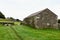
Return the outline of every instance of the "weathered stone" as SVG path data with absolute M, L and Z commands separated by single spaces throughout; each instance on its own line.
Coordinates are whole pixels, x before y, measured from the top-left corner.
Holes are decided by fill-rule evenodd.
M 27 17 L 23 20 L 24 24 L 30 25 L 34 27 L 39 29 L 40 27 L 40 29 L 47 28 L 51 28 L 58 29 L 58 25 L 57 22 L 58 24 L 57 15 L 55 14 L 47 8 L 47 9 L 40 11 L 30 15 L 30 16 Z

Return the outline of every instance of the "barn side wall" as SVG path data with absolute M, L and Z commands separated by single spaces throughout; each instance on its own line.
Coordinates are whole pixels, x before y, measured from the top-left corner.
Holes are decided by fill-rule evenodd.
M 37 15 L 33 15 L 35 16 L 29 18 L 29 17 L 26 19 L 24 21 L 25 24 L 32 26 L 39 29 L 44 28 L 51 28 L 58 29 L 58 24 L 57 15 L 56 15 L 52 12 L 50 10 L 47 10 L 43 11 L 40 13 L 37 12 Z
M 35 27 L 37 28 L 41 28 L 39 29 L 44 28 L 51 28 L 58 29 L 58 23 L 57 16 L 50 12 L 43 12 L 35 16 L 34 21 Z M 38 17 L 39 17 L 39 18 L 38 19 Z

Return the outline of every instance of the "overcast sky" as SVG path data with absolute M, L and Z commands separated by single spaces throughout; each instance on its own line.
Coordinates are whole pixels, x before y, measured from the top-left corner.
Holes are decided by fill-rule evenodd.
M 60 18 L 60 0 L 0 0 L 0 11 L 7 17 L 11 17 L 16 18 L 22 20 L 24 19 L 22 18 L 24 18 L 31 14 L 44 9 L 47 8 L 48 8 L 56 14 L 58 15 L 58 18 Z

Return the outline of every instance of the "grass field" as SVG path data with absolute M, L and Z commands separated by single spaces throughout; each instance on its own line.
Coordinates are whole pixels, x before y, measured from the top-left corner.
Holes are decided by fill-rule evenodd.
M 8 26 L 4 26 L 0 25 L 0 40 L 19 40 L 19 39 L 15 34 L 13 30 L 9 27 Z
M 60 30 L 51 29 L 47 29 L 41 30 L 43 29 L 40 30 L 34 29 L 27 26 L 20 25 L 10 26 L 4 26 L 0 25 L 0 40 L 60 40 Z M 12 27 L 12 28 L 11 29 L 11 27 Z

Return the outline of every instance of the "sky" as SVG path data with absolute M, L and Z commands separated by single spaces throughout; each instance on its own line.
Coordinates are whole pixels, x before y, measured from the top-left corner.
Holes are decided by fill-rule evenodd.
M 13 17 L 13 18 L 22 20 L 29 15 L 38 11 L 40 11 L 46 8 L 48 8 L 57 15 L 58 15 L 58 18 L 60 18 L 60 0 L 0 0 L 0 11 L 4 14 L 6 18 L 9 17 Z

